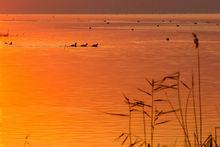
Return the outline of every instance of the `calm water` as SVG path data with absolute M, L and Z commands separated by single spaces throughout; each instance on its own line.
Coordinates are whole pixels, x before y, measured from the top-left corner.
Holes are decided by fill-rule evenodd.
M 220 126 L 220 36 L 220 17 L 219 13 L 214 15 L 0 15 L 0 34 L 6 33 L 9 29 L 9 37 L 0 37 L 0 105 L 1 143 L 2 147 L 24 147 L 25 137 L 29 136 L 28 142 L 33 147 L 119 147 L 121 143 L 114 140 L 121 133 L 127 131 L 127 118 L 106 115 L 105 112 L 127 113 L 127 108 L 123 101 L 123 93 L 134 98 L 144 98 L 143 94 L 136 90 L 138 87 L 149 89 L 146 85 L 145 78 L 159 78 L 170 73 L 180 71 L 184 80 L 189 84 L 192 68 L 196 72 L 196 51 L 193 44 L 192 32 L 197 33 L 201 41 L 201 70 L 204 123 L 204 138 L 214 131 L 214 126 Z M 175 144 L 183 146 L 183 134 L 173 114 L 164 118 L 172 121 L 155 129 L 155 144 L 160 143 L 166 145 Z M 142 136 L 141 114 L 136 113 L 133 120 L 132 129 L 136 135 Z M 101 45 L 97 48 L 64 48 L 64 46 L 75 42 L 92 44 L 97 42 Z M 190 112 L 188 124 L 190 132 L 194 130 L 194 121 Z M 149 121 L 147 121 L 147 140 L 150 141 L 150 132 Z M 169 109 L 168 104 L 161 104 L 164 108 Z M 12 46 L 6 45 L 5 42 L 13 42 Z M 171 99 L 175 105 L 176 99 L 171 96 Z M 171 41 L 165 41 L 168 36 Z M 185 92 L 182 97 L 187 97 Z M 188 110 L 192 112 L 192 106 Z

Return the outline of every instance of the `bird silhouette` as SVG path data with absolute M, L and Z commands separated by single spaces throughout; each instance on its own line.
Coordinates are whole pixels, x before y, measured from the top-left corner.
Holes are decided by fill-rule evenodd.
M 87 47 L 88 45 L 88 43 L 84 44 L 82 44 L 81 47 Z
M 75 44 L 71 44 L 70 47 L 77 47 L 77 43 L 73 43 Z
M 93 44 L 92 47 L 98 47 L 99 44 L 97 43 L 95 44 Z

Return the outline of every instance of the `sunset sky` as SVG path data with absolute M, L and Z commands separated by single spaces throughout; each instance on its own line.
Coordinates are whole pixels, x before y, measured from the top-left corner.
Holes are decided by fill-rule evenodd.
M 215 12 L 220 12 L 220 0 L 0 0 L 0 12 L 3 13 L 74 13 L 78 12 L 87 13 L 153 13 L 164 12 L 166 13 L 185 12 L 191 13 L 196 12 L 204 13 Z

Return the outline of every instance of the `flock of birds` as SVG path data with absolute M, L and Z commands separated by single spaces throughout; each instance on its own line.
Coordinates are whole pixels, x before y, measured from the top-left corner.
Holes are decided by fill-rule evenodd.
M 67 47 L 75 48 L 78 47 L 89 47 L 89 46 L 89 44 L 87 43 L 79 45 L 76 43 L 72 44 L 71 44 L 67 46 L 66 44 L 64 47 L 64 48 Z M 99 44 L 97 43 L 93 44 L 90 46 L 91 47 L 95 48 L 99 47 Z M 111 23 L 106 20 L 103 21 L 107 24 L 109 24 Z M 92 28 L 90 25 L 89 29 L 91 30 Z
M 98 43 L 92 44 L 89 46 L 89 44 L 87 43 L 78 45 L 77 43 L 73 43 L 75 44 L 65 45 L 65 47 L 77 48 L 76 47 L 92 47 L 96 48 L 100 45 Z M 4 34 L 0 34 L 0 37 L 9 37 L 9 29 L 8 32 Z M 5 42 L 5 45 L 13 45 L 13 42 Z M 104 23 L 109 24 L 110 24 L 110 22 L 106 20 L 104 20 Z M 166 41 L 170 41 L 170 38 L 168 37 L 167 36 Z M 160 24 L 156 24 L 156 27 L 160 27 Z M 142 21 L 138 20 L 135 22 L 139 23 Z M 176 27 L 180 27 L 180 25 L 178 24 L 176 24 Z M 133 31 L 136 29 L 132 28 L 129 30 Z M 168 20 L 169 23 L 172 23 L 172 20 Z M 194 25 L 196 25 L 199 23 L 195 22 L 194 21 Z M 167 21 L 163 20 L 162 20 L 163 23 Z M 93 27 L 89 27 L 90 31 L 92 28 Z M 220 26 L 218 25 L 220 24 L 216 23 L 217 26 Z M 210 22 L 205 22 L 208 23 Z
M 68 45 L 70 46 L 65 45 L 65 47 L 89 47 L 89 44 L 87 43 L 79 45 L 76 43 L 72 44 Z M 92 44 L 91 47 L 98 47 L 99 45 L 97 42 L 96 44 Z

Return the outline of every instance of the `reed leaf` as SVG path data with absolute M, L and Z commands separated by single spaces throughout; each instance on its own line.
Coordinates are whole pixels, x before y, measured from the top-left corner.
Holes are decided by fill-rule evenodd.
M 140 107 L 144 106 L 144 102 L 142 101 L 137 101 L 134 103 L 133 104 L 137 106 L 142 106 Z
M 133 100 L 137 102 L 133 104 L 136 104 L 136 106 L 141 106 L 144 107 L 142 106 L 150 107 L 151 109 L 152 106 L 144 103 L 144 101 L 136 100 L 137 99 Z
M 147 81 L 150 86 L 153 86 L 153 84 L 150 80 L 146 78 L 145 80 Z
M 153 101 L 158 102 L 163 102 L 168 100 L 162 99 L 156 99 Z
M 157 115 L 154 119 L 155 123 L 159 118 Z
M 153 95 L 148 92 L 142 89 L 138 88 L 136 89 L 139 90 L 139 91 L 144 93 L 150 96 L 151 96 Z
M 150 105 L 144 104 L 144 106 L 152 108 L 152 106 Z
M 177 78 L 180 76 L 176 75 L 172 75 L 174 76 L 168 76 L 164 77 L 164 79 L 168 79 L 175 80 L 175 81 L 179 79 Z
M 135 142 L 128 146 L 131 147 L 132 147 L 136 145 L 142 141 L 143 140 L 137 139 L 136 138 Z
M 130 103 L 130 99 L 124 94 L 123 95 L 124 97 L 127 102 Z
M 182 81 L 181 80 L 181 84 L 189 90 L 191 89 L 187 84 Z
M 126 136 L 121 145 L 124 145 L 126 141 L 128 138 L 128 136 Z
M 179 72 L 175 72 L 177 73 L 174 73 L 170 75 L 163 77 L 162 80 L 156 82 L 159 83 L 163 83 L 168 79 L 177 81 L 179 78 Z
M 154 88 L 155 93 L 156 92 L 162 90 L 163 87 L 161 86 L 157 86 L 159 87 Z
M 137 147 L 141 147 L 144 146 L 145 142 L 144 140 L 143 143 L 142 143 Z
M 144 114 L 148 116 L 150 118 L 152 117 L 145 111 L 144 110 Z
M 158 85 L 158 87 L 154 88 L 155 93 L 156 92 L 160 92 L 158 91 L 169 89 L 173 89 L 177 90 L 178 88 L 177 89 L 177 84 L 169 85 L 159 84 L 161 85 Z
M 157 112 L 155 116 L 158 117 L 162 114 L 163 114 L 163 111 L 158 111 L 160 112 Z
M 140 110 L 136 109 L 131 109 L 130 112 L 131 112 L 135 111 L 140 112 Z
M 155 126 L 164 124 L 170 122 L 168 121 L 161 121 L 163 122 L 156 123 Z
M 117 116 L 128 117 L 130 116 L 127 114 L 114 113 L 111 113 L 105 112 L 105 114 Z
M 173 113 L 179 111 L 179 109 L 174 109 L 176 110 L 165 111 L 167 112 L 163 112 L 160 114 L 166 114 Z
M 119 139 L 125 135 L 125 133 L 122 133 L 122 134 L 118 136 L 118 140 Z

